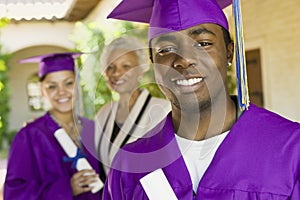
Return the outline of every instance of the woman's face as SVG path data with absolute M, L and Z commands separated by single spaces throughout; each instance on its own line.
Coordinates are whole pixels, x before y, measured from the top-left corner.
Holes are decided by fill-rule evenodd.
M 45 79 L 41 82 L 41 86 L 42 94 L 49 102 L 51 106 L 51 110 L 54 112 L 62 112 L 60 113 L 72 112 L 74 99 L 76 95 L 75 94 L 76 90 L 75 89 L 75 75 L 73 71 L 69 71 L 65 70 L 63 71 L 53 72 L 46 75 Z
M 116 50 L 112 52 L 108 58 L 107 63 L 108 65 L 105 71 L 107 82 L 110 88 L 111 89 L 121 94 L 124 93 L 130 93 L 137 89 L 138 85 L 138 80 L 143 74 L 143 73 L 140 66 L 138 66 L 139 64 L 138 56 L 137 55 L 134 51 L 130 52 L 125 52 L 122 50 Z

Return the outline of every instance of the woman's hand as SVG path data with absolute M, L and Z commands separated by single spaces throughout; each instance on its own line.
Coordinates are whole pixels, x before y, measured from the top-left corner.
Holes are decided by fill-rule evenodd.
M 99 175 L 95 173 L 95 171 L 90 169 L 87 169 L 79 171 L 72 176 L 71 180 L 71 184 L 73 195 L 74 196 L 76 196 L 85 192 L 91 191 L 94 188 L 89 186 L 90 183 L 96 182 L 96 179 Z

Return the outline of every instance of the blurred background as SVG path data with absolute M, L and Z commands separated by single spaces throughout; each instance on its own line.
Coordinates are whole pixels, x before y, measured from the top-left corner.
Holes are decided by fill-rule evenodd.
M 109 91 L 100 72 L 100 64 L 99 60 L 103 47 L 113 39 L 123 34 L 135 35 L 147 43 L 147 25 L 138 23 L 123 22 L 105 18 L 121 0 L 0 0 L 0 200 L 2 199 L 2 187 L 6 172 L 6 159 L 10 144 L 17 131 L 27 122 L 42 115 L 45 111 L 39 91 L 37 74 L 38 70 L 38 64 L 19 64 L 18 60 L 32 56 L 55 52 L 76 51 L 88 52 L 77 62 L 80 70 L 83 99 L 82 103 L 85 116 L 92 119 L 95 113 L 108 101 L 112 98 L 117 99 L 117 95 Z M 289 1 L 273 0 L 241 0 L 243 20 L 248 80 L 251 101 L 259 106 L 264 107 L 294 121 L 300 121 L 300 86 L 299 82 L 300 72 L 300 15 L 299 8 L 300 0 Z M 155 96 L 163 97 L 154 82 L 153 70 L 149 70 L 141 82 Z M 236 94 L 236 86 L 233 66 L 230 70 L 228 77 L 231 94 Z M 231 5 L 223 10 L 231 23 L 232 22 Z

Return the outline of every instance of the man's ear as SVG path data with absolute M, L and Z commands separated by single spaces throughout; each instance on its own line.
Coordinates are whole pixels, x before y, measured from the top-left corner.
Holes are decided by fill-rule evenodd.
M 230 63 L 232 63 L 234 52 L 234 43 L 232 42 L 230 42 L 227 47 L 227 61 Z

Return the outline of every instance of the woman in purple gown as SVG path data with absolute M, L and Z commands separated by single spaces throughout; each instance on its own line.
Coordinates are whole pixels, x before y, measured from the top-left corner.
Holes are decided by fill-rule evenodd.
M 4 199 L 7 200 L 45 200 L 49 199 L 62 200 L 89 200 L 100 199 L 100 192 L 91 192 L 93 188 L 91 185 L 95 182 L 98 177 L 98 164 L 93 147 L 94 129 L 94 122 L 77 115 L 74 108 L 77 93 L 75 88 L 76 82 L 74 58 L 78 56 L 78 53 L 59 53 L 34 57 L 25 60 L 22 62 L 40 62 L 39 69 L 39 75 L 42 95 L 50 103 L 51 107 L 48 112 L 44 115 L 22 128 L 15 137 L 11 146 L 8 158 L 7 174 L 4 186 Z M 56 139 L 54 135 L 55 131 L 62 127 L 70 137 L 76 146 L 79 153 L 73 158 L 68 157 L 61 145 Z M 75 166 L 77 165 L 77 159 L 85 157 L 93 169 L 89 169 L 77 170 Z

